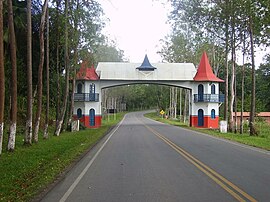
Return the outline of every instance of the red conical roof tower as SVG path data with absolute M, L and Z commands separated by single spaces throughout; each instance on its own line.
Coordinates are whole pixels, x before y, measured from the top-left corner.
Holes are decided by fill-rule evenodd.
M 85 60 L 84 62 L 82 62 L 80 70 L 77 72 L 76 77 L 77 80 L 99 80 L 99 76 L 97 74 L 93 65 L 89 69 L 88 64 Z
M 224 82 L 224 80 L 220 79 L 214 74 L 210 65 L 209 62 L 206 52 L 203 52 L 203 54 L 201 58 L 199 66 L 197 70 L 197 72 L 193 79 L 195 81 L 205 81 L 220 82 Z

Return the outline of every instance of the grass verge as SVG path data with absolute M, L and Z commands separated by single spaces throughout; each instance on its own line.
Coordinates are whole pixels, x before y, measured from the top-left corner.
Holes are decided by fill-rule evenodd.
M 162 117 L 161 117 L 154 112 L 155 113 L 151 113 L 145 114 L 145 116 L 151 119 L 168 124 L 183 127 L 185 127 L 189 129 L 214 136 L 226 139 L 233 141 L 263 149 L 270 150 L 270 126 L 264 123 L 260 123 L 258 124 L 260 131 L 260 132 L 259 136 L 251 136 L 247 133 L 241 134 L 229 133 L 220 133 L 219 130 L 207 129 L 194 128 L 190 127 L 186 124 L 179 122 L 179 120 L 162 119 Z
M 30 200 L 43 190 L 57 178 L 62 172 L 91 147 L 97 143 L 108 131 L 111 127 L 115 125 L 123 118 L 124 114 L 117 114 L 117 116 L 112 118 L 108 121 L 107 119 L 103 120 L 102 127 L 95 129 L 89 129 L 73 133 L 67 132 L 61 134 L 57 137 L 51 135 L 47 141 L 40 138 L 38 143 L 28 147 L 23 145 L 23 135 L 17 135 L 16 142 L 17 143 L 15 152 L 11 153 L 4 151 L 0 157 L 0 201 L 28 201 Z

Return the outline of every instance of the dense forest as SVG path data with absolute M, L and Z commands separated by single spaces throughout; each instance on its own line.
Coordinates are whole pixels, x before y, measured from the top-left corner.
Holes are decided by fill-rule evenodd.
M 107 19 L 98 1 L 67 0 L 45 1 L 28 0 L 24 1 L 14 0 L 0 0 L 0 155 L 3 147 L 7 147 L 8 151 L 14 151 L 16 134 L 25 135 L 24 142 L 27 146 L 38 142 L 39 133 L 43 134 L 43 138 L 48 138 L 48 127 L 55 127 L 54 135 L 59 136 L 60 132 L 66 129 L 72 119 L 73 109 L 73 98 L 75 83 L 71 81 L 80 66 L 81 61 L 86 60 L 96 66 L 98 62 L 112 62 L 123 61 L 124 53 L 115 43 L 102 34 L 102 30 L 106 24 Z M 270 40 L 270 31 L 269 0 L 225 0 L 221 1 L 193 0 L 167 0 L 171 4 L 172 10 L 167 19 L 172 27 L 172 33 L 165 38 L 161 40 L 162 47 L 159 53 L 165 62 L 191 62 L 197 66 L 203 51 L 207 51 L 211 65 L 217 75 L 226 81 L 221 86 L 221 92 L 226 95 L 225 103 L 220 107 L 223 120 L 228 120 L 230 131 L 238 130 L 232 115 L 237 111 L 250 111 L 250 134 L 255 136 L 256 132 L 254 118 L 257 112 L 270 110 L 270 98 L 269 94 L 270 76 L 270 55 L 266 50 L 269 50 Z M 178 114 L 184 122 L 188 119 L 189 90 L 172 87 L 155 85 L 133 85 L 109 89 L 105 91 L 107 100 L 116 100 L 120 103 L 126 103 L 126 110 L 134 110 L 154 108 L 163 109 L 174 119 Z M 265 59 L 262 64 L 256 64 L 254 57 L 258 49 L 265 49 Z M 3 143 L 4 136 L 7 141 Z
M 55 127 L 55 135 L 59 135 L 60 132 L 65 129 L 72 116 L 72 93 L 74 89 L 71 79 L 79 68 L 82 60 L 88 60 L 90 64 L 96 65 L 99 61 L 122 61 L 123 55 L 123 51 L 117 48 L 114 42 L 107 39 L 108 38 L 100 33 L 105 24 L 106 20 L 100 4 L 96 1 L 83 1 L 79 0 L 73 1 L 66 0 L 60 1 L 38 1 L 26 0 L 28 1 L 9 0 L 5 1 L 1 0 L 0 5 L 0 95 L 0 154 L 2 149 L 4 135 L 8 135 L 7 142 L 7 149 L 12 152 L 15 148 L 15 137 L 16 133 L 24 133 L 25 137 L 24 143 L 30 145 L 34 142 L 38 142 L 38 134 L 42 132 L 44 138 L 48 138 L 48 134 L 47 129 L 49 125 Z

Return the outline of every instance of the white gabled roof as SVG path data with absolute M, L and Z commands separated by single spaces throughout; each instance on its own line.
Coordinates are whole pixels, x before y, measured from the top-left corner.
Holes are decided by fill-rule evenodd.
M 148 72 L 144 71 L 140 71 L 136 68 L 140 66 L 140 63 L 132 63 L 110 62 L 99 62 L 96 71 L 99 76 L 100 76 L 100 80 L 154 80 L 161 81 L 175 80 L 192 81 L 196 73 L 196 69 L 193 63 L 152 63 L 152 66 L 157 68 L 153 71 Z

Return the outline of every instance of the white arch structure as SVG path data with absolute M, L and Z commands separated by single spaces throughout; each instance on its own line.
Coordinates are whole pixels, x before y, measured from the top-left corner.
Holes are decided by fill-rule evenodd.
M 86 127 L 93 128 L 100 127 L 102 119 L 101 99 L 101 90 L 105 88 L 116 86 L 134 84 L 160 84 L 185 88 L 191 90 L 189 106 L 190 110 L 190 126 L 196 127 L 213 128 L 218 128 L 219 120 L 219 106 L 222 101 L 222 97 L 219 93 L 219 82 L 224 82 L 214 75 L 207 58 L 206 53 L 204 53 L 197 71 L 193 63 L 156 63 L 150 64 L 146 55 L 142 64 L 138 63 L 103 62 L 99 63 L 96 69 L 94 67 L 88 68 L 86 63 L 82 63 L 81 68 L 76 77 L 76 87 L 74 99 L 74 118 L 80 120 Z M 83 92 L 78 92 L 78 85 L 81 91 Z

